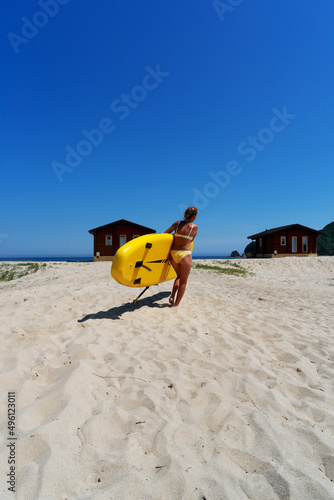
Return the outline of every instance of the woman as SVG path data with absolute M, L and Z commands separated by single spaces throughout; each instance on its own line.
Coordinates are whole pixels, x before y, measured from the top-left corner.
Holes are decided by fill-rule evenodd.
M 184 220 L 175 222 L 172 226 L 165 231 L 165 233 L 172 233 L 174 230 L 174 241 L 169 256 L 170 261 L 177 275 L 177 277 L 174 282 L 172 292 L 169 301 L 172 306 L 178 306 L 184 294 L 192 263 L 191 242 L 195 237 L 197 233 L 197 226 L 193 223 L 197 216 L 198 212 L 197 207 L 188 207 L 184 214 Z M 175 303 L 174 298 L 177 293 Z

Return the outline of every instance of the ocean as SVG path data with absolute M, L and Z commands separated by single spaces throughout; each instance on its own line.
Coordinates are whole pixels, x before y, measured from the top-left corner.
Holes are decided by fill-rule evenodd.
M 0 262 L 8 261 L 15 262 L 49 262 L 53 261 L 64 262 L 92 262 L 95 260 L 91 257 L 7 257 L 0 257 Z
M 93 257 L 0 257 L 0 262 L 4 262 L 8 261 L 15 262 L 49 262 L 53 261 L 64 262 L 92 262 L 94 261 Z M 233 257 L 220 255 L 195 255 L 192 260 L 207 259 L 229 259 L 233 260 L 237 259 L 241 259 L 243 257 Z

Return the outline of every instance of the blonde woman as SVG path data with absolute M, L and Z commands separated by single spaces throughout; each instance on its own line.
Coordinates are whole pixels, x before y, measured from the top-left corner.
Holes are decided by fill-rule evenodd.
M 174 241 L 169 256 L 170 261 L 177 275 L 177 277 L 174 282 L 172 292 L 169 301 L 172 306 L 178 306 L 184 294 L 191 268 L 192 262 L 191 242 L 193 241 L 197 233 L 197 225 L 194 224 L 198 211 L 196 207 L 188 207 L 185 212 L 183 220 L 174 222 L 164 233 L 174 233 Z M 176 299 L 174 300 L 176 294 Z

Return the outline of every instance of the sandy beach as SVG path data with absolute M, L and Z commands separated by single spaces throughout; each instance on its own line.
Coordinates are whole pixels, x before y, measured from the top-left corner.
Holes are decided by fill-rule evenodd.
M 331 500 L 334 495 L 334 257 L 289 258 L 236 261 L 248 272 L 245 276 L 228 275 L 205 269 L 193 268 L 185 295 L 178 309 L 167 304 L 172 282 L 153 287 L 133 306 L 132 301 L 141 290 L 120 286 L 110 276 L 110 262 L 88 263 L 49 262 L 35 273 L 0 284 L 1 332 L 0 357 L 1 404 L 0 499 L 37 500 L 181 500 L 287 500 Z M 10 442 L 7 414 L 9 392 L 14 393 L 15 405 L 15 478 L 16 497 L 8 488 Z M 225 268 L 232 262 L 207 260 L 193 262 Z

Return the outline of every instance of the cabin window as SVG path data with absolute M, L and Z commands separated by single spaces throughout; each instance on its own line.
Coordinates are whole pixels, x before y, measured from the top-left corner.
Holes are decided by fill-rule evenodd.
M 306 236 L 305 235 L 302 239 L 302 245 L 303 251 L 304 253 L 308 252 L 308 237 Z
M 292 237 L 292 253 L 297 253 L 297 237 Z
M 282 246 L 286 245 L 286 237 L 281 237 L 281 244 Z
M 106 235 L 106 239 L 105 243 L 107 246 L 111 246 L 112 244 L 112 236 L 110 235 Z
M 126 242 L 126 235 L 120 235 L 120 246 L 123 246 Z
M 262 247 L 262 238 L 260 238 L 259 241 L 259 246 Z

